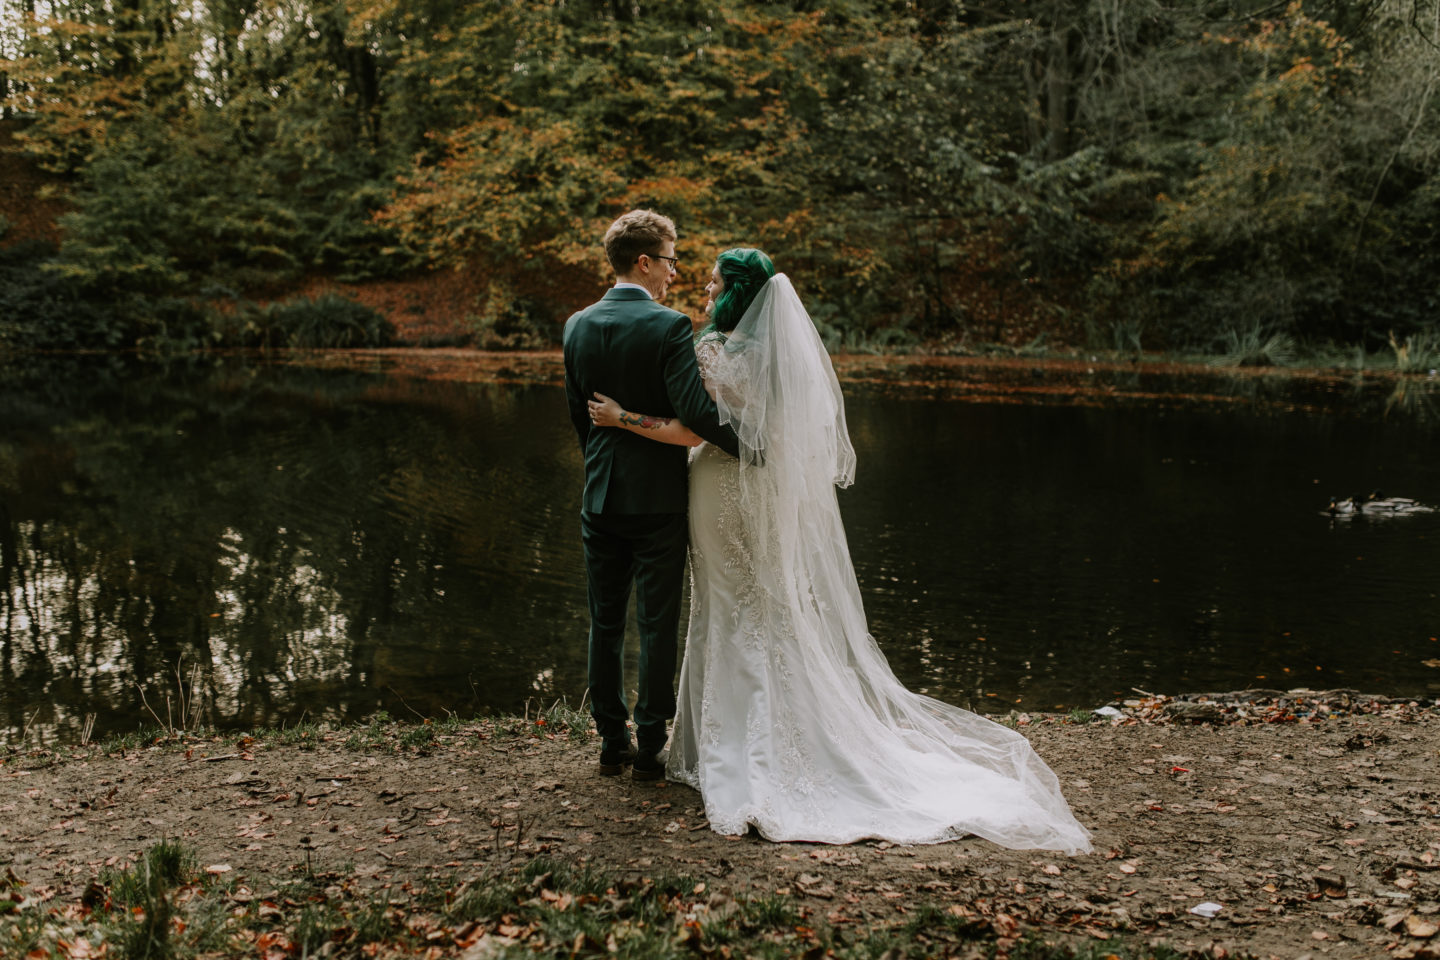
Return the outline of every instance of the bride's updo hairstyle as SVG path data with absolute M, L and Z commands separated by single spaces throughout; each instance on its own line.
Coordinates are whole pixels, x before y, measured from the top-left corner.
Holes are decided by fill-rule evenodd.
M 723 289 L 712 308 L 710 316 L 713 328 L 727 334 L 734 329 L 766 282 L 775 275 L 775 268 L 770 258 L 759 249 L 742 247 L 726 250 L 717 257 L 716 265 L 723 282 Z

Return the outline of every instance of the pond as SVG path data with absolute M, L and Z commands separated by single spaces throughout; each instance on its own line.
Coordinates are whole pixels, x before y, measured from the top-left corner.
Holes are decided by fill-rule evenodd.
M 90 717 L 95 738 L 192 717 L 224 729 L 393 716 L 471 715 L 584 696 L 586 591 L 577 535 L 581 460 L 565 411 L 558 354 L 414 353 L 191 360 L 168 368 L 119 360 L 29 362 L 0 381 L 0 722 L 9 741 L 76 742 Z M 978 711 L 1097 707 L 1136 688 L 1171 693 L 1262 687 L 1347 687 L 1395 695 L 1435 695 L 1440 686 L 1439 513 L 1377 520 L 1327 517 L 1328 498 L 1376 489 L 1440 505 L 1434 382 L 1377 376 L 1284 376 L 1111 363 L 840 358 L 858 464 L 857 483 L 839 496 L 873 633 L 908 686 Z

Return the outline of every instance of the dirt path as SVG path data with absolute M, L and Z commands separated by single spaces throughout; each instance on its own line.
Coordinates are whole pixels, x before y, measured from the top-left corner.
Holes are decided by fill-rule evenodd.
M 260 883 L 305 867 L 352 872 L 369 883 L 483 875 L 543 855 L 625 876 L 687 875 L 721 896 L 775 894 L 792 899 L 811 922 L 860 930 L 866 923 L 893 922 L 926 902 L 974 918 L 1003 936 L 1032 931 L 1048 938 L 1120 938 L 1233 955 L 1354 958 L 1440 956 L 1440 775 L 1440 711 L 1398 704 L 1370 713 L 1284 723 L 1192 724 L 1124 719 L 1079 725 L 1038 717 L 1020 727 L 1058 774 L 1079 819 L 1095 832 L 1096 854 L 1076 857 L 1008 851 L 977 839 L 923 848 L 870 843 L 832 847 L 721 837 L 708 831 L 698 794 L 677 785 L 643 785 L 595 776 L 595 743 L 530 723 L 478 722 L 449 730 L 417 749 L 402 727 L 378 736 L 336 733 L 292 743 L 213 741 L 109 755 L 76 750 L 54 759 L 19 754 L 0 761 L 0 841 L 31 896 L 73 903 L 103 866 L 126 862 L 160 839 L 182 839 L 223 875 Z M 1212 919 L 1189 912 L 1207 901 L 1221 906 Z

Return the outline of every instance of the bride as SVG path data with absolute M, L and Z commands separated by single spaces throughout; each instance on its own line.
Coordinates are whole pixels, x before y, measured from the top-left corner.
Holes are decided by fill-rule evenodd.
M 691 605 L 667 775 L 700 791 L 713 830 L 740 835 L 753 826 L 769 840 L 844 843 L 872 837 L 899 843 L 936 843 L 974 834 L 1010 848 L 1087 852 L 1090 834 L 1073 818 L 1054 775 L 1019 733 L 959 708 L 904 689 L 868 631 L 834 490 L 853 481 L 855 465 L 840 389 L 827 353 L 788 278 L 759 250 L 741 247 L 720 254 L 706 289 L 711 323 L 696 342 L 698 365 L 721 414 L 741 440 L 739 459 L 703 442 L 680 423 L 624 410 L 600 393 L 590 405 L 593 421 L 692 448 L 689 485 Z

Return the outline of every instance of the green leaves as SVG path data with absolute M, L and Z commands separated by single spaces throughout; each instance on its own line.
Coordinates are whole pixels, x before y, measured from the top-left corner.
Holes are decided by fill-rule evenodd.
M 326 0 L 282 7 L 232 0 L 183 9 L 171 0 L 51 6 L 47 21 L 11 14 L 0 23 L 6 109 L 25 115 L 15 137 L 31 155 L 64 176 L 74 203 L 55 273 L 91 296 L 193 296 L 213 284 L 273 294 L 319 274 L 354 282 L 437 267 L 477 273 L 479 296 L 459 314 L 495 343 L 543 343 L 607 278 L 598 238 L 616 213 L 652 205 L 678 221 L 682 248 L 703 260 L 730 245 L 761 245 L 805 285 L 807 302 L 832 341 L 860 348 L 921 340 L 1028 339 L 1043 330 L 1062 342 L 1116 320 L 1143 325 L 1156 345 L 1221 343 L 1236 309 L 1297 335 L 1343 337 L 1433 322 L 1440 257 L 1435 225 L 1440 89 L 1433 24 L 1411 0 L 1387 0 L 1363 17 L 1341 4 L 1166 6 L 1151 0 L 1002 0 L 985 7 L 854 0 L 833 4 L 709 2 L 627 4 Z M 695 314 L 702 304 L 703 266 L 682 274 L 670 302 Z

